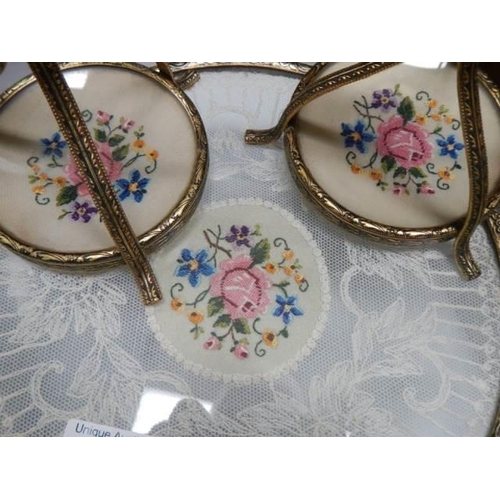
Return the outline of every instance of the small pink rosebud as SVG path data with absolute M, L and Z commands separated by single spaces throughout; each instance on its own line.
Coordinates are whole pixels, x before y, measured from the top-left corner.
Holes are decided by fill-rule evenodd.
M 243 343 L 239 343 L 234 350 L 234 352 L 235 356 L 239 359 L 245 359 L 247 358 L 249 354 L 247 345 Z
M 204 349 L 209 350 L 216 350 L 220 348 L 220 341 L 217 337 L 213 336 L 212 335 L 203 345 Z

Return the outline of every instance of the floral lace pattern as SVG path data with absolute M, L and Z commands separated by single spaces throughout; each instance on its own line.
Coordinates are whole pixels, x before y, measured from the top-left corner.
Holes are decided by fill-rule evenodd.
M 163 247 L 168 257 L 155 262 L 159 277 L 166 280 L 164 306 L 178 336 L 169 340 L 178 342 L 176 350 L 165 348 L 138 299 L 134 279 L 121 267 L 98 275 L 74 275 L 51 271 L 24 260 L 0 247 L 0 435 L 62 435 L 68 419 L 74 418 L 160 436 L 438 436 L 478 436 L 487 434 L 498 401 L 500 372 L 500 283 L 497 259 L 483 227 L 477 228 L 471 246 L 483 272 L 481 278 L 466 283 L 458 276 L 447 244 L 413 250 L 390 249 L 370 244 L 338 230 L 301 200 L 291 180 L 282 190 L 288 171 L 283 151 L 261 159 L 262 149 L 245 147 L 241 139 L 246 126 L 268 126 L 278 121 L 280 109 L 272 103 L 286 104 L 297 79 L 251 72 L 207 71 L 191 91 L 211 138 L 232 125 L 228 110 L 248 120 L 210 151 L 213 165 L 201 203 L 228 206 L 228 197 L 245 199 L 256 196 L 293 214 L 293 218 L 282 217 L 277 231 L 266 230 L 267 217 L 260 215 L 262 237 L 251 236 L 257 222 L 250 220 L 248 207 L 239 215 L 235 203 L 229 206 L 227 218 L 214 217 L 214 224 L 196 224 L 206 213 L 201 207 L 185 229 Z M 216 230 L 218 220 L 221 226 L 221 246 L 236 254 L 249 255 L 249 246 L 270 235 L 283 235 L 303 266 L 288 277 L 283 266 L 275 275 L 258 267 L 274 283 L 279 275 L 292 282 L 299 272 L 311 283 L 308 293 L 294 292 L 305 315 L 292 317 L 289 339 L 281 338 L 277 349 L 267 348 L 267 356 L 241 359 L 230 353 L 230 342 L 226 339 L 220 352 L 202 348 L 205 341 L 214 338 L 207 332 L 194 341 L 186 306 L 179 313 L 171 309 L 170 287 L 177 281 L 195 296 L 221 269 L 205 276 L 200 270 L 198 287 L 190 284 L 190 275 L 175 277 L 176 270 L 189 262 L 180 253 L 186 247 L 203 265 L 213 252 L 202 233 L 207 227 Z M 211 373 L 230 361 L 240 372 L 254 364 L 255 370 L 244 384 L 224 375 L 215 379 L 207 374 L 207 360 L 214 360 Z M 253 383 L 261 363 L 272 367 L 287 363 L 288 370 Z M 323 332 L 312 344 L 304 338 L 316 327 L 310 318 L 322 316 Z M 301 233 L 304 249 L 289 237 L 300 222 L 310 233 Z M 271 315 L 279 305 L 272 295 L 266 316 L 283 327 L 283 318 Z M 306 355 L 301 357 L 286 351 L 295 341 L 306 347 Z M 179 354 L 181 346 L 200 357 L 187 367 L 185 353 Z M 311 262 L 331 284 L 331 291 L 312 273 Z M 270 239 L 273 262 L 280 264 L 279 251 Z M 257 121 L 249 103 L 268 114 Z M 331 308 L 313 311 L 319 297 Z M 210 327 L 219 314 L 204 319 Z M 210 251 L 206 260 L 198 253 L 204 249 Z M 131 193 L 125 203 L 136 203 Z M 220 262 L 230 258 L 220 251 Z M 438 158 L 441 147 L 433 145 Z M 76 199 L 82 206 L 90 200 Z
M 156 170 L 159 152 L 146 144 L 144 126 L 137 127 L 133 120 L 122 117 L 118 120 L 113 115 L 101 110 L 94 115 L 86 109 L 82 114 L 88 126 L 93 128 L 94 142 L 109 178 L 115 189 L 116 193 L 121 201 L 128 199 L 140 203 L 147 192 L 147 187 L 151 180 L 149 176 Z M 26 161 L 29 168 L 28 178 L 37 205 L 47 205 L 55 200 L 56 206 L 62 207 L 59 218 L 79 222 L 87 223 L 97 215 L 97 209 L 93 206 L 87 186 L 81 177 L 73 157 L 69 155 L 67 144 L 62 138 L 60 132 L 54 132 L 50 137 L 40 139 L 40 156 L 32 156 Z
M 353 124 L 342 122 L 340 135 L 344 138 L 344 146 L 349 150 L 345 158 L 353 174 L 358 175 L 367 175 L 382 191 L 389 190 L 396 196 L 413 193 L 424 195 L 434 195 L 437 189 L 448 190 L 458 171 L 462 168 L 459 159 L 464 146 L 457 135 L 461 125 L 444 104 L 440 104 L 425 91 L 420 91 L 413 97 L 403 95 L 399 83 L 393 88 L 386 88 L 374 91 L 370 102 L 364 95 L 352 105 L 358 115 Z
M 299 260 L 284 238 L 278 236 L 272 240 L 263 236 L 259 225 L 252 227 L 244 225 L 230 225 L 226 231 L 219 224 L 216 229 L 206 228 L 203 232 L 209 247 L 198 250 L 183 249 L 177 261 L 179 265 L 173 274 L 186 281 L 176 283 L 170 288 L 172 310 L 185 315 L 191 326 L 189 332 L 196 341 L 200 336 L 203 340 L 203 348 L 210 351 L 220 351 L 228 343 L 230 352 L 239 360 L 245 360 L 252 356 L 265 357 L 268 348 L 277 349 L 281 341 L 289 337 L 294 319 L 304 315 L 305 311 L 299 305 L 299 295 L 308 291 L 309 283 L 300 272 L 302 267 Z M 282 319 L 282 326 L 277 330 L 269 327 L 266 317 L 268 309 L 274 317 Z M 202 292 L 197 291 L 203 281 L 207 282 Z M 189 288 L 184 285 L 187 280 Z

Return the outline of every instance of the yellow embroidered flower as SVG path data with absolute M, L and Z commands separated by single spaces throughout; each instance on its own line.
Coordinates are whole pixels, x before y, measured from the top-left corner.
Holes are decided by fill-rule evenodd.
M 277 264 L 273 262 L 267 262 L 265 266 L 265 270 L 270 274 L 276 274 L 276 273 L 278 270 L 279 269 Z
M 373 180 L 380 181 L 383 177 L 383 172 L 379 170 L 375 169 L 370 172 L 370 178 Z
M 58 176 L 53 179 L 54 184 L 59 188 L 63 188 L 67 183 L 67 179 L 66 178 L 61 176 Z
M 142 139 L 138 139 L 132 143 L 132 149 L 137 152 L 143 152 L 144 149 L 146 145 L 145 141 L 142 140 Z
M 45 193 L 45 187 L 44 187 L 40 185 L 37 185 L 32 187 L 32 192 L 36 194 L 41 194 Z
M 35 164 L 30 167 L 31 169 L 34 173 L 38 173 L 40 171 L 40 167 L 39 166 Z
M 146 156 L 149 161 L 153 162 L 157 160 L 159 156 L 159 155 L 158 151 L 154 149 L 151 149 L 146 152 Z
M 38 174 L 37 177 L 43 182 L 47 181 L 49 177 L 46 173 L 42 172 Z
M 278 337 L 273 330 L 269 329 L 266 329 L 262 334 L 262 338 L 264 343 L 268 346 L 272 348 L 276 348 L 278 345 L 279 341 Z
M 427 121 L 427 116 L 422 114 L 417 114 L 415 119 L 417 123 L 417 124 L 421 125 L 425 125 Z
M 445 120 L 446 124 L 451 124 L 453 121 L 453 117 L 447 115 L 446 117 L 445 115 Z
M 352 164 L 350 168 L 352 173 L 356 175 L 359 175 L 363 173 L 363 170 L 356 164 Z
M 196 325 L 202 322 L 204 318 L 203 314 L 199 311 L 195 309 L 188 313 L 188 320 L 192 323 Z
M 452 180 L 455 178 L 455 174 L 452 172 L 451 171 L 449 167 L 445 167 L 445 168 L 439 170 L 438 173 L 439 177 L 444 180 L 448 180 L 446 181 Z
M 297 272 L 294 276 L 294 279 L 295 283 L 299 285 L 305 282 L 305 278 L 302 274 L 298 273 Z
M 429 99 L 426 103 L 429 108 L 435 108 L 437 105 L 438 104 L 436 100 L 434 99 Z
M 432 115 L 431 113 L 431 118 L 435 121 L 440 121 L 441 119 L 441 115 L 437 114 L 438 113 L 433 113 Z
M 288 249 L 289 250 L 285 250 L 282 254 L 283 259 L 287 260 L 291 260 L 294 256 L 294 252 L 292 250 Z
M 288 276 L 292 276 L 295 272 L 294 268 L 291 266 L 285 266 L 283 269 L 285 274 Z
M 170 304 L 172 309 L 177 312 L 181 312 L 183 311 L 185 307 L 185 302 L 178 298 L 174 298 L 171 302 Z

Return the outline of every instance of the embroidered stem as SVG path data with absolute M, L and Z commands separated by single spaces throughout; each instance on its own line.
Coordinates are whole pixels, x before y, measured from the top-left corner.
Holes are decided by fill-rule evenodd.
M 230 258 L 232 257 L 231 252 L 228 250 L 220 246 L 218 243 L 220 240 L 221 229 L 218 225 L 219 235 L 216 235 L 212 230 L 208 229 L 203 231 L 205 238 L 208 243 L 210 248 L 212 248 L 216 250 L 214 254 L 211 258 L 206 261 L 209 262 L 213 260 L 216 262 L 215 260 L 217 253 L 218 249 L 219 250 L 223 252 Z M 208 231 L 209 232 L 216 238 L 216 242 L 214 243 L 211 241 L 208 235 Z
M 278 288 L 284 293 L 286 299 L 287 297 L 288 299 L 288 294 L 286 290 L 285 285 L 283 285 L 280 283 L 276 284 L 271 285 Z
M 173 293 L 174 289 L 178 288 L 177 289 L 181 292 L 184 290 L 184 286 L 180 283 L 176 283 L 171 287 L 170 291 L 170 295 L 172 299 L 173 300 L 177 298 Z
M 266 350 L 264 348 L 260 348 L 259 350 L 259 346 L 262 344 L 263 340 L 259 340 L 261 341 L 257 342 L 254 348 L 254 351 L 257 356 L 262 357 L 266 354 Z
M 121 171 L 133 164 L 138 158 L 146 156 L 144 154 L 136 153 L 136 156 L 127 161 L 123 167 L 122 166 Z M 147 169 L 145 169 L 147 173 L 151 173 L 152 172 L 147 172 Z
M 151 165 L 146 166 L 145 169 L 146 173 L 150 174 L 154 172 L 156 170 L 157 166 L 157 162 L 158 161 L 154 160 L 154 163 Z
M 46 197 L 40 199 L 41 195 L 42 194 L 38 193 L 35 196 L 35 201 L 40 205 L 46 205 L 50 202 L 50 198 Z
M 256 327 L 256 325 L 260 320 L 260 318 L 256 318 L 253 323 L 252 326 L 253 331 L 259 335 L 262 335 L 262 331 L 261 333 Z

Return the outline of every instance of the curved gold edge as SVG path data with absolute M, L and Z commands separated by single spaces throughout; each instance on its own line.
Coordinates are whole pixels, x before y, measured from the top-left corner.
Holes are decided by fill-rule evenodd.
M 336 202 L 320 187 L 304 163 L 297 145 L 297 140 L 294 128 L 290 126 L 285 132 L 285 150 L 292 175 L 302 193 L 314 204 L 327 219 L 346 229 L 353 234 L 362 237 L 367 237 L 372 241 L 400 246 L 418 246 L 431 242 L 441 242 L 452 238 L 458 230 L 458 224 L 443 228 L 425 228 L 419 229 L 403 228 L 381 224 L 355 214 Z
M 441 242 L 455 238 L 463 224 L 464 217 L 455 222 L 438 227 L 414 228 L 395 227 L 380 223 L 358 216 L 333 200 L 327 193 L 322 190 L 304 163 L 298 147 L 298 142 L 295 130 L 295 118 L 290 124 L 284 135 L 285 147 L 289 168 L 296 183 L 303 194 L 331 221 L 358 236 L 382 243 L 399 246 L 417 246 Z M 477 70 L 477 76 L 478 80 L 493 98 L 500 109 L 500 88 L 481 70 Z M 491 212 L 500 202 L 500 187 L 499 192 L 491 196 L 484 211 L 483 222 L 491 216 Z M 499 256 L 500 254 L 500 227 L 499 229 Z
M 305 63 L 293 62 L 185 62 L 181 63 L 170 63 L 173 73 L 188 70 L 197 70 L 224 69 L 244 69 L 271 70 L 290 74 L 292 75 L 303 76 L 313 67 Z
M 331 73 L 321 78 L 316 81 L 312 81 L 309 86 L 305 86 L 299 94 L 294 94 L 292 98 L 281 115 L 277 124 L 272 128 L 260 130 L 248 129 L 245 133 L 245 143 L 252 145 L 257 145 L 268 144 L 278 139 L 291 121 L 305 105 L 327 93 L 356 82 L 383 71 L 399 63 L 371 62 L 365 62 L 363 63 L 357 63 L 350 66 Z M 313 67 L 309 80 L 315 76 L 315 70 Z
M 469 280 L 477 278 L 481 273 L 478 265 L 473 258 L 470 248 L 470 241 L 475 230 L 481 222 L 487 206 L 488 184 L 488 166 L 485 142 L 483 131 L 477 78 L 476 77 L 477 63 L 458 63 L 457 80 L 458 96 L 469 178 L 469 205 L 465 220 L 454 242 L 453 250 L 456 263 L 459 270 L 464 277 Z
M 149 253 L 157 249 L 176 234 L 188 221 L 196 210 L 205 184 L 209 166 L 208 143 L 206 132 L 200 116 L 194 104 L 183 91 L 167 81 L 155 70 L 135 63 L 115 63 L 102 62 L 98 63 L 63 63 L 60 69 L 65 70 L 89 67 L 109 67 L 130 70 L 151 78 L 174 94 L 187 112 L 194 130 L 197 142 L 196 147 L 197 153 L 196 164 L 191 184 L 183 193 L 176 207 L 152 229 L 138 237 L 139 241 L 145 252 Z M 75 272 L 95 272 L 121 265 L 125 262 L 117 248 L 112 248 L 82 253 L 67 253 L 35 248 L 29 244 L 18 240 L 9 234 L 0 227 L 0 243 L 15 253 L 37 263 L 42 264 L 54 269 Z M 34 76 L 28 76 L 20 81 L 0 95 L 0 108 L 27 86 L 35 83 Z

